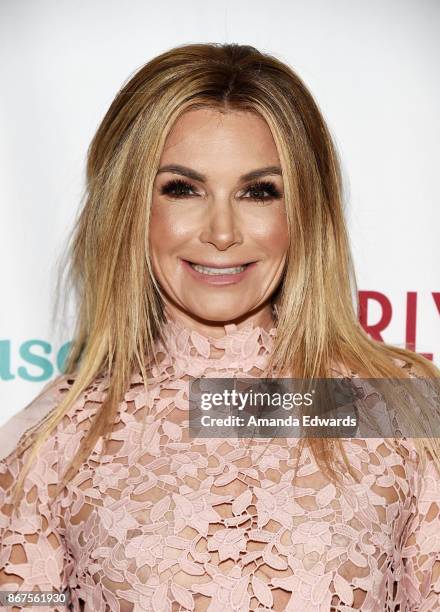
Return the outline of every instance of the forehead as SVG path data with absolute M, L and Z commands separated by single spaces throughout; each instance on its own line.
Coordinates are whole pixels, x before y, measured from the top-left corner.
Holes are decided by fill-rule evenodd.
M 235 111 L 221 112 L 215 109 L 198 109 L 187 111 L 180 116 L 171 129 L 166 140 L 161 161 L 166 162 L 176 161 L 177 157 L 186 157 L 186 163 L 192 166 L 214 162 L 217 164 L 228 159 L 235 163 L 258 164 L 274 164 L 279 162 L 277 148 L 268 124 L 261 116 L 255 113 L 244 111 Z

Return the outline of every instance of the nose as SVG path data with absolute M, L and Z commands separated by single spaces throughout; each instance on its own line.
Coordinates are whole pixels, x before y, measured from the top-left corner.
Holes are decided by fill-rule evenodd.
M 217 199 L 208 204 L 208 210 L 205 211 L 205 220 L 202 231 L 200 235 L 200 240 L 204 243 L 212 244 L 219 250 L 225 250 L 236 244 L 242 244 L 243 238 L 238 217 L 238 213 L 234 207 L 234 203 L 227 200 L 221 200 Z

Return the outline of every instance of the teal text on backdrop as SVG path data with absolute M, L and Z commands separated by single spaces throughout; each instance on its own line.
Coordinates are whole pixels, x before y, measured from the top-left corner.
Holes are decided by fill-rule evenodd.
M 12 362 L 11 340 L 0 340 L 0 380 L 5 381 L 9 381 L 19 378 L 27 381 L 38 382 L 42 382 L 50 379 L 56 370 L 60 373 L 64 373 L 64 369 L 65 361 L 69 351 L 71 343 L 70 341 L 65 343 L 55 352 L 51 344 L 43 340 L 35 339 L 29 339 L 21 344 L 18 348 L 19 365 L 14 370 Z

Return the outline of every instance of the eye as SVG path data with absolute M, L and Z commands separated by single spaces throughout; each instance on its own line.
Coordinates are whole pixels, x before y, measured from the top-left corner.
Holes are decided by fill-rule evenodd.
M 162 186 L 160 193 L 163 195 L 169 195 L 176 199 L 181 198 L 188 197 L 192 197 L 190 192 L 194 190 L 192 185 L 186 181 L 181 179 L 173 179 L 168 182 Z
M 272 200 L 281 198 L 281 193 L 273 182 L 269 181 L 258 181 L 247 188 L 245 192 L 250 194 L 249 198 L 243 195 L 243 199 L 248 199 L 263 203 Z M 163 195 L 168 195 L 175 199 L 181 199 L 189 197 L 194 197 L 197 193 L 192 185 L 188 182 L 182 179 L 172 179 L 162 186 L 160 193 Z
M 281 193 L 273 182 L 267 181 L 258 181 L 247 188 L 246 192 L 251 194 L 249 198 L 243 198 L 246 199 L 251 199 L 256 201 L 263 202 L 269 201 L 274 199 L 278 199 L 281 197 Z

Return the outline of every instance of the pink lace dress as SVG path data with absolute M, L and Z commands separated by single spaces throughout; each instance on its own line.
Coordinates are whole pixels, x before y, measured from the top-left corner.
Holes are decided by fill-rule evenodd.
M 302 453 L 297 487 L 291 484 L 299 440 L 190 439 L 187 431 L 189 376 L 260 376 L 272 347 L 275 329 L 225 327 L 225 337 L 216 340 L 186 329 L 181 323 L 167 322 L 165 330 L 169 352 L 157 345 L 159 365 L 152 370 L 157 382 L 146 397 L 140 376 L 135 374 L 120 406 L 109 449 L 101 465 L 96 461 L 101 442 L 54 503 L 48 503 L 48 495 L 77 450 L 90 419 L 104 398 L 105 381 L 99 379 L 82 394 L 42 449 L 25 482 L 26 494 L 16 512 L 7 504 L 10 488 L 29 452 L 19 456 L 15 445 L 22 433 L 54 408 L 72 383 L 71 377 L 61 376 L 0 431 L 14 447 L 0 463 L 0 517 L 1 541 L 0 584 L 2 590 L 69 590 L 71 601 L 68 610 L 95 612 L 260 611 L 323 612 L 440 610 L 440 484 L 432 463 L 422 474 L 415 449 L 409 440 L 402 440 L 403 455 L 391 451 L 382 439 L 355 439 L 346 443 L 348 455 L 362 481 L 340 491 L 322 475 L 309 451 Z M 35 610 L 66 610 L 51 606 Z

